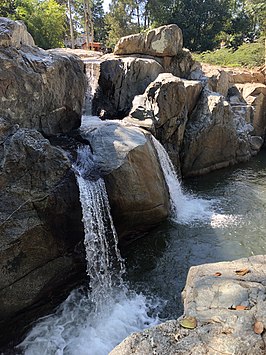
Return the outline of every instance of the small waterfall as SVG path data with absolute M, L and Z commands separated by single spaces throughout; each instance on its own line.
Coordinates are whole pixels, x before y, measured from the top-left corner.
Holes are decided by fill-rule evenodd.
M 117 237 L 111 216 L 108 198 L 103 178 L 95 179 L 93 159 L 89 147 L 85 146 L 78 150 L 77 162 L 73 165 L 80 192 L 80 200 L 82 208 L 85 237 L 84 243 L 86 252 L 87 266 L 87 273 L 89 277 L 89 290 L 85 287 L 72 291 L 68 298 L 59 307 L 55 313 L 39 320 L 24 340 L 18 347 L 27 355 L 34 355 L 38 354 L 47 355 L 106 355 L 119 343 L 132 332 L 136 332 L 159 323 L 158 310 L 161 304 L 157 299 L 148 299 L 143 295 L 129 289 L 122 278 L 125 271 L 124 263 L 117 246 Z M 91 92 L 89 88 L 85 102 L 86 111 L 82 118 L 83 126 L 91 126 L 101 124 L 99 118 L 89 116 L 91 108 Z M 92 65 L 88 71 L 88 80 L 90 80 Z
M 169 192 L 171 209 L 172 218 L 175 222 L 183 224 L 188 224 L 192 222 L 201 221 L 210 219 L 213 213 L 212 208 L 214 201 L 209 201 L 194 197 L 195 196 L 183 192 L 174 167 L 165 149 L 156 138 L 152 136 L 152 141 L 157 153 Z
M 80 193 L 80 198 L 83 214 L 83 220 L 85 236 L 84 244 L 85 244 L 87 264 L 87 273 L 90 278 L 90 285 L 91 291 L 90 298 L 95 307 L 95 312 L 101 311 L 102 305 L 106 304 L 109 300 L 115 287 L 123 288 L 122 276 L 125 271 L 124 263 L 117 248 L 118 240 L 111 216 L 109 203 L 104 181 L 102 178 L 95 180 L 91 180 L 88 176 L 93 166 L 93 162 L 90 158 L 91 154 L 88 145 L 79 149 L 77 162 L 75 165 L 76 176 Z

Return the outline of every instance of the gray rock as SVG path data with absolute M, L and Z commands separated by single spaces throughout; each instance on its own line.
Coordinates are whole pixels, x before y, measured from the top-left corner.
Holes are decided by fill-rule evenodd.
M 13 21 L 7 18 L 0 17 L 0 47 L 14 47 L 18 49 L 23 45 L 32 46 L 36 46 L 32 37 L 27 31 L 27 29 L 25 25 L 22 21 Z
M 52 51 L 45 51 L 36 47 L 21 45 L 19 49 L 10 46 L 6 47 L 0 46 L 0 116 L 11 118 L 13 124 L 18 124 L 22 127 L 36 129 L 42 132 L 46 135 L 51 135 L 59 133 L 65 133 L 75 128 L 79 128 L 86 81 L 83 71 L 84 66 L 80 59 L 76 56 L 65 54 L 57 54 Z M 0 18 L 0 36 L 6 33 L 1 31 L 7 22 L 13 30 L 12 34 L 17 38 L 16 29 L 19 25 L 15 22 Z M 14 41 L 10 41 L 10 45 L 15 45 Z M 21 40 L 22 44 L 26 41 Z
M 134 333 L 127 338 L 112 351 L 109 355 L 128 355 L 133 353 L 137 355 L 156 354 L 161 355 L 176 354 L 183 355 L 192 354 L 213 355 L 217 354 L 254 355 L 264 355 L 266 351 L 265 340 L 266 316 L 265 305 L 266 279 L 265 275 L 266 256 L 254 256 L 249 258 L 230 262 L 208 264 L 192 267 L 189 272 L 185 289 L 183 293 L 184 299 L 184 315 L 179 320 L 167 322 L 140 333 Z M 184 329 L 180 325 L 180 320 L 184 317 L 196 317 L 197 327 L 193 330 Z M 255 334 L 254 327 L 256 322 L 261 322 L 265 331 L 261 334 Z M 237 270 L 249 269 L 248 273 L 242 276 L 235 274 Z M 218 271 L 222 276 L 214 276 Z
M 202 89 L 202 84 L 198 81 L 190 81 L 176 77 L 169 73 L 161 73 L 157 79 L 148 86 L 144 94 L 140 96 L 136 96 L 133 102 L 133 106 L 128 117 L 123 121 L 142 127 L 151 131 L 154 135 L 165 147 L 172 161 L 177 168 L 180 168 L 179 155 L 180 148 L 183 143 L 183 138 L 188 115 L 193 111 Z
M 184 176 L 190 176 L 202 174 L 243 161 L 248 160 L 251 155 L 250 138 L 249 133 L 252 127 L 246 124 L 245 119 L 238 116 L 235 116 L 229 104 L 222 95 L 212 92 L 205 88 L 196 108 L 187 123 L 186 128 L 183 145 L 182 156 L 182 172 Z
M 145 54 L 155 56 L 164 57 L 168 57 L 175 56 L 182 50 L 183 44 L 183 37 L 181 29 L 175 24 L 172 24 L 149 30 L 147 33 L 141 33 L 127 36 L 120 39 L 116 45 L 114 50 L 114 54 L 120 55 L 137 54 Z
M 43 307 L 49 310 L 61 300 L 72 287 L 77 284 L 84 275 L 85 269 L 82 257 L 74 251 L 77 245 L 83 241 L 83 227 L 81 221 L 81 208 L 79 202 L 79 194 L 71 164 L 65 152 L 59 148 L 52 146 L 37 130 L 23 129 L 13 125 L 8 120 L 0 119 L 0 143 L 2 147 L 0 157 L 0 263 L 1 273 L 0 290 L 1 336 L 0 341 L 18 334 L 24 326 L 37 316 L 43 314 Z M 18 321 L 23 324 L 18 330 L 14 325 Z
M 95 126 L 91 125 L 89 129 L 82 131 L 82 136 L 88 140 L 92 149 L 93 154 L 92 158 L 96 168 L 104 177 L 109 198 L 113 220 L 121 242 L 126 243 L 128 238 L 135 237 L 157 225 L 167 218 L 169 210 L 168 192 L 157 156 L 154 148 L 147 134 L 137 127 L 127 126 L 117 122 L 104 121 Z
M 155 80 L 159 73 L 163 72 L 163 68 L 158 62 L 151 58 L 139 58 L 135 56 L 130 57 L 120 58 L 109 56 L 109 58 L 101 63 L 100 70 L 99 86 L 93 101 L 93 113 L 104 118 L 123 118 L 128 114 L 131 108 L 133 99 L 136 95 L 142 94 L 150 83 Z

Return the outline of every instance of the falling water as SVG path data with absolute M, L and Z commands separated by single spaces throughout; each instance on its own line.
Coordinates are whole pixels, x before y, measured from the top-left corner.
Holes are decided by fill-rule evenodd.
M 122 278 L 125 268 L 117 246 L 117 237 L 111 216 L 108 198 L 103 178 L 93 179 L 91 172 L 95 170 L 92 155 L 88 146 L 79 149 L 77 161 L 73 167 L 75 171 L 80 193 L 80 200 L 82 208 L 85 237 L 84 243 L 86 252 L 87 266 L 87 271 L 89 279 L 89 286 L 75 290 L 70 294 L 66 301 L 62 303 L 55 313 L 39 320 L 18 348 L 23 350 L 26 355 L 34 355 L 38 354 L 47 355 L 106 355 L 115 346 L 131 333 L 136 331 L 140 331 L 147 327 L 158 324 L 157 309 L 160 305 L 158 300 L 149 300 L 143 295 L 130 290 Z M 88 126 L 91 117 L 86 115 L 83 119 Z M 93 125 L 96 121 L 92 119 Z
M 202 198 L 197 198 L 192 195 L 188 193 L 183 192 L 174 167 L 165 149 L 156 138 L 152 137 L 153 144 L 156 150 L 168 189 L 169 192 L 171 209 L 172 219 L 176 222 L 186 224 L 193 222 L 199 221 L 206 220 L 210 219 L 213 214 L 212 207 L 214 201 L 206 200 L 200 199 Z

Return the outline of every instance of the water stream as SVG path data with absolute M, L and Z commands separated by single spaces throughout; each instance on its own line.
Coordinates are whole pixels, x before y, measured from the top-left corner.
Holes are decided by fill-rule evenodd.
M 140 239 L 130 246 L 126 253 L 126 268 L 117 246 L 117 238 L 111 215 L 104 181 L 100 178 L 96 180 L 90 177 L 90 171 L 94 166 L 88 146 L 78 151 L 78 158 L 74 168 L 80 192 L 80 200 L 82 205 L 86 255 L 87 261 L 88 285 L 73 291 L 54 314 L 40 319 L 21 344 L 20 347 L 26 355 L 105 355 L 117 344 L 133 331 L 140 331 L 165 319 L 172 319 L 182 314 L 182 304 L 180 298 L 181 291 L 184 286 L 187 272 L 190 266 L 213 261 L 230 260 L 255 254 L 265 254 L 266 236 L 266 221 L 264 217 L 266 202 L 266 159 L 262 156 L 239 168 L 219 171 L 208 176 L 189 180 L 186 184 L 185 189 L 192 192 L 184 194 L 181 188 L 172 165 L 165 151 L 157 141 L 153 140 L 169 190 L 172 210 L 172 219 L 161 226 L 144 238 Z M 87 111 L 83 121 L 88 125 L 90 120 Z M 91 119 L 93 125 L 98 124 L 96 119 Z

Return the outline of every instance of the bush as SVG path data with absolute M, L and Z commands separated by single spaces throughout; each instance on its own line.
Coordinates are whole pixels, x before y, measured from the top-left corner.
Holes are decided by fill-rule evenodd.
M 258 42 L 250 43 L 246 43 L 239 46 L 237 50 L 233 50 L 229 48 L 222 48 L 211 52 L 209 51 L 203 52 L 199 54 L 193 53 L 193 58 L 197 61 L 214 65 L 224 66 L 239 67 L 243 66 L 251 68 L 260 66 L 264 64 L 265 58 L 265 50 L 264 39 L 260 39 Z

